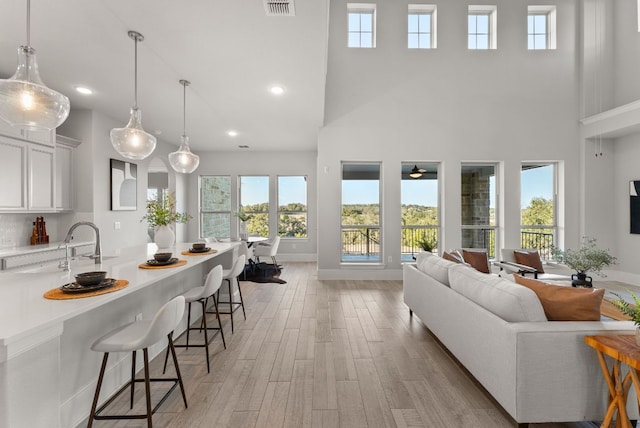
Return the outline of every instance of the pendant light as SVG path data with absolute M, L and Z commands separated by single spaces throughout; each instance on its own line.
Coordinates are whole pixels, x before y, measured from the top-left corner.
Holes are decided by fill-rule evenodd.
M 421 177 L 426 171 L 426 170 L 417 167 L 417 165 L 414 165 L 413 169 L 410 172 L 409 176 L 412 178 L 416 179 Z
M 27 45 L 18 47 L 18 66 L 14 75 L 8 79 L 0 79 L 0 118 L 12 125 L 21 127 L 29 130 L 54 129 L 63 123 L 69 115 L 70 107 L 69 99 L 62 94 L 47 87 L 40 78 L 34 49 L 30 45 L 30 0 L 27 0 Z
M 137 44 L 145 39 L 140 33 L 133 31 L 129 31 L 128 36 L 134 40 L 134 54 L 135 58 L 134 77 L 134 104 L 130 112 L 130 120 L 124 128 L 115 128 L 111 130 L 110 135 L 112 144 L 117 152 L 124 157 L 129 159 L 140 160 L 144 159 L 150 155 L 154 150 L 156 146 L 156 138 L 143 130 L 141 122 L 141 112 L 138 108 L 137 95 Z
M 177 152 L 173 152 L 168 155 L 169 161 L 172 167 L 176 172 L 189 174 L 195 171 L 199 164 L 199 156 L 192 153 L 189 147 L 189 138 L 186 134 L 186 88 L 191 82 L 184 80 L 180 80 L 179 82 L 183 87 L 183 133 L 181 137 L 181 144 Z

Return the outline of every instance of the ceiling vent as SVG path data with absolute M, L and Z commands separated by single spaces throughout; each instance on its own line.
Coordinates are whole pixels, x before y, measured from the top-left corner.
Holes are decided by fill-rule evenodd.
M 267 16 L 295 16 L 295 8 L 293 0 L 263 0 L 266 13 Z

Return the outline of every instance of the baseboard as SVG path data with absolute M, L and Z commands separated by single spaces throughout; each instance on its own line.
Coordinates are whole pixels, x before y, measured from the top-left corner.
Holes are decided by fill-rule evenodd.
M 604 270 L 603 273 L 607 276 L 601 277 L 597 275 L 591 275 L 594 281 L 602 280 L 617 281 L 637 286 L 640 286 L 640 274 L 614 270 Z

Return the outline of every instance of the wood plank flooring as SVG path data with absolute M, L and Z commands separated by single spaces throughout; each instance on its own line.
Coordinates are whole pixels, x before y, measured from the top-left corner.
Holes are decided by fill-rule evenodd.
M 281 277 L 287 284 L 241 282 L 247 317 L 245 321 L 240 310 L 234 314 L 235 333 L 231 334 L 228 318 L 223 318 L 227 347 L 225 351 L 219 336 L 213 341 L 211 351 L 211 373 L 207 374 L 203 348 L 176 349 L 185 383 L 189 408 L 184 408 L 179 390 L 175 391 L 154 416 L 154 426 L 166 428 L 228 427 L 243 428 L 305 427 L 318 428 L 343 427 L 348 428 L 365 427 L 488 428 L 513 427 L 515 423 L 491 398 L 442 348 L 417 317 L 411 318 L 402 300 L 402 281 L 317 281 L 315 263 L 285 263 Z M 146 427 L 145 421 L 96 421 L 94 427 Z M 534 428 L 589 428 L 598 426 L 590 423 L 549 424 L 531 424 Z M 137 384 L 135 412 L 144 412 L 143 384 Z M 128 395 L 124 394 L 109 412 L 128 410 Z M 158 357 L 152 363 L 152 377 L 161 375 L 163 357 Z M 155 384 L 152 398 L 159 399 L 163 392 L 161 384 Z M 198 339 L 198 333 L 192 335 L 192 340 Z M 211 314 L 211 326 L 216 321 Z

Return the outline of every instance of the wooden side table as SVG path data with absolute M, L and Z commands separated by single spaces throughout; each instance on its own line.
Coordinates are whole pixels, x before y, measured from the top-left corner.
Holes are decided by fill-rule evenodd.
M 626 404 L 630 387 L 632 383 L 639 398 L 640 396 L 640 381 L 637 374 L 640 369 L 640 347 L 636 344 L 635 335 L 601 335 L 597 336 L 588 336 L 584 338 L 585 343 L 596 350 L 602 371 L 609 390 L 608 408 L 601 427 L 609 427 L 617 410 L 618 414 L 616 428 L 634 428 L 626 412 Z M 605 354 L 614 359 L 611 373 L 605 359 Z M 624 362 L 629 368 L 627 374 L 623 377 L 621 366 Z

